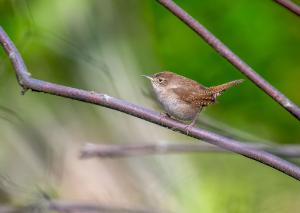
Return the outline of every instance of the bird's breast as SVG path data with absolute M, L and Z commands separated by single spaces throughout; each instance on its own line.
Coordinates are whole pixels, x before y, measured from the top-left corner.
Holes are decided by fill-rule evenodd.
M 170 91 L 159 91 L 161 92 L 156 92 L 156 93 L 158 100 L 163 107 L 166 111 L 167 113 L 176 118 L 182 120 L 187 120 L 185 121 L 191 120 L 196 116 L 199 111 L 199 109 L 198 108 L 187 103 L 180 99 L 174 92 Z

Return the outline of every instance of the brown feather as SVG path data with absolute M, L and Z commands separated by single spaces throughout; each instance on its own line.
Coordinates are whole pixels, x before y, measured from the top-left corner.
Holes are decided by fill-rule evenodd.
M 216 94 L 224 91 L 231 87 L 241 83 L 245 80 L 241 79 L 240 80 L 236 80 L 232 81 L 219 85 L 210 87 L 207 89 L 207 93 L 210 94 Z
M 204 89 L 196 89 L 192 87 L 187 88 L 183 88 L 182 87 L 178 88 L 174 88 L 172 89 L 176 95 L 178 95 L 180 99 L 187 103 L 197 107 L 207 106 L 211 104 L 215 103 L 215 96 L 211 94 L 208 95 L 206 94 Z
M 191 79 L 189 79 L 183 76 L 179 75 L 175 75 L 174 73 L 166 71 L 167 72 L 163 72 L 155 74 L 154 77 L 161 77 L 167 79 L 168 79 L 168 81 L 175 85 L 180 86 L 187 88 L 194 88 L 198 90 L 201 90 L 206 89 L 208 88 L 199 83 Z
M 216 97 L 222 92 L 231 87 L 243 82 L 243 80 L 236 80 L 222 84 L 222 85 L 215 86 L 207 88 L 202 85 L 201 85 L 195 81 L 190 81 L 192 80 L 188 79 L 185 82 L 185 77 L 180 77 L 180 81 L 181 82 L 176 85 L 180 84 L 182 86 L 178 87 L 172 89 L 181 99 L 187 103 L 191 104 L 198 107 L 207 106 L 216 102 Z

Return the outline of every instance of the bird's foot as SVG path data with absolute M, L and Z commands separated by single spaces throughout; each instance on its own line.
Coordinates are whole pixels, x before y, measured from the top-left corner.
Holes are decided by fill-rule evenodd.
M 165 112 L 163 114 L 161 111 L 160 115 L 160 119 L 159 120 L 161 124 L 164 118 L 168 118 L 172 119 L 172 116 L 169 114 Z M 171 127 L 173 128 L 168 128 L 173 131 L 177 131 L 179 130 L 175 127 Z
M 171 118 L 171 115 L 165 112 L 163 113 L 161 112 L 160 114 L 161 116 Z
M 187 135 L 189 135 L 189 133 L 194 126 L 195 126 L 197 119 L 197 117 L 195 117 L 191 123 L 184 128 L 184 130 L 185 130 Z
M 187 135 L 189 135 L 189 133 L 194 126 L 194 124 L 191 124 L 187 125 L 184 129 Z
M 165 118 L 171 118 L 171 116 L 167 113 L 162 113 L 161 111 L 160 115 L 160 119 L 159 120 L 161 124 L 163 122 L 161 121 Z

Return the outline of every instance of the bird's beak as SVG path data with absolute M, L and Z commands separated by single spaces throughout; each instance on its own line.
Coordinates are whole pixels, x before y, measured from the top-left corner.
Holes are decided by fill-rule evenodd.
M 153 80 L 153 76 L 151 75 L 140 75 L 147 78 L 151 80 L 152 81 Z

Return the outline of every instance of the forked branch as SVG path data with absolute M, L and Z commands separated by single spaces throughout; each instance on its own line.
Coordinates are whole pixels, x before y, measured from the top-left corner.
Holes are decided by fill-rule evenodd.
M 107 95 L 65 86 L 52 83 L 32 78 L 27 70 L 22 58 L 13 43 L 1 27 L 0 28 L 0 42 L 12 62 L 19 83 L 23 89 L 23 91 L 30 89 L 33 91 L 37 91 L 72 99 L 94 104 L 119 111 L 142 119 L 179 132 L 186 135 L 186 125 L 175 120 L 166 117 L 162 117 L 159 113 L 153 111 L 142 107 Z M 267 152 L 251 148 L 245 147 L 241 142 L 198 128 L 192 127 L 189 132 L 189 136 L 205 141 L 230 151 L 240 154 L 274 168 L 300 181 L 300 169 L 298 166 Z
M 242 73 L 249 79 L 277 102 L 285 109 L 291 113 L 295 117 L 300 121 L 300 108 L 290 100 L 283 94 L 268 82 L 247 64 L 242 60 L 215 36 L 189 14 L 171 0 L 156 0 L 166 8 L 187 25 L 201 37 L 221 55 L 226 59 L 233 65 Z

